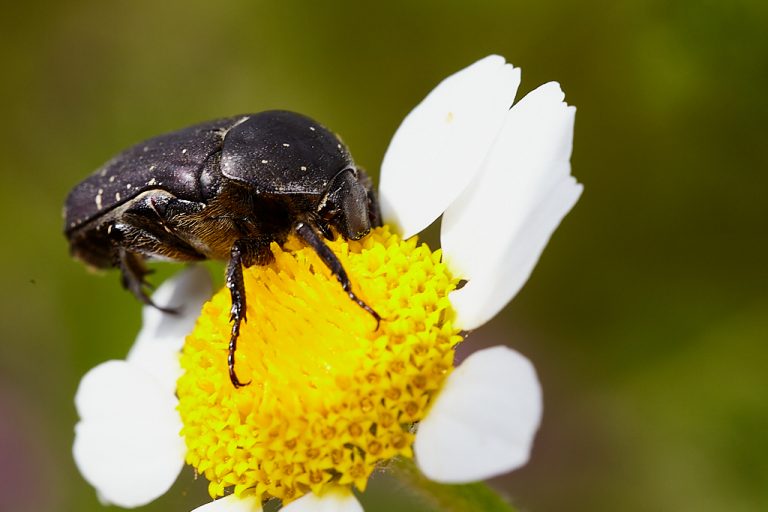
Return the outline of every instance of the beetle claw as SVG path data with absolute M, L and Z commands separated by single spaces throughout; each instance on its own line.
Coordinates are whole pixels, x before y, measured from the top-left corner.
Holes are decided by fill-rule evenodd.
M 348 291 L 348 296 L 360 307 L 371 315 L 376 321 L 376 328 L 373 330 L 376 331 L 380 328 L 380 324 L 382 319 L 380 315 L 372 308 L 363 301 L 356 296 L 352 291 Z
M 181 308 L 182 307 L 165 307 L 159 306 L 153 302 L 152 302 L 148 305 L 150 305 L 155 308 L 164 313 L 172 315 L 176 315 L 180 314 Z
M 141 256 L 120 248 L 116 256 L 117 265 L 121 271 L 121 278 L 123 287 L 127 289 L 144 304 L 153 307 L 158 310 L 168 314 L 178 314 L 181 307 L 158 306 L 151 298 L 146 289 L 152 290 L 155 288 L 144 278 L 153 272 L 145 267 Z
M 148 294 L 144 291 L 144 287 L 148 287 L 147 282 L 142 282 L 138 291 L 131 290 L 139 299 L 143 303 L 156 309 L 164 313 L 168 314 L 175 315 L 179 314 L 181 310 L 181 306 L 160 306 L 154 302 Z

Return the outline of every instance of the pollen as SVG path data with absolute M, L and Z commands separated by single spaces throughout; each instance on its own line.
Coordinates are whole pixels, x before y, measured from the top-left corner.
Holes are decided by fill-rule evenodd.
M 235 367 L 240 380 L 251 384 L 237 389 L 230 382 L 227 365 L 231 304 L 228 290 L 222 289 L 206 304 L 193 332 L 186 341 L 181 360 L 184 372 L 177 385 L 184 437 L 187 447 L 186 461 L 208 480 L 212 498 L 230 492 L 291 501 L 311 491 L 318 494 L 330 487 L 346 486 L 364 490 L 370 475 L 381 463 L 396 456 L 412 457 L 413 428 L 424 416 L 432 400 L 453 367 L 454 348 L 461 340 L 447 295 L 458 282 L 448 272 L 439 251 L 433 252 L 414 238 L 404 241 L 384 226 L 359 241 L 337 240 L 329 243 L 350 277 L 355 293 L 383 317 L 377 330 L 375 319 L 347 296 L 336 279 L 311 249 L 294 240 L 271 246 L 274 262 L 244 270 L 248 321 L 241 326 Z

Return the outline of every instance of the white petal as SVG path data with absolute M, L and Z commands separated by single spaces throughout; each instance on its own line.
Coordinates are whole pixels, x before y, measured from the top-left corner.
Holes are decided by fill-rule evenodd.
M 527 280 L 552 233 L 580 196 L 583 187 L 570 176 L 570 164 L 575 108 L 565 105 L 559 85 L 553 82 L 543 85 L 529 94 L 511 109 L 478 178 L 444 213 L 441 231 L 441 243 L 447 263 L 455 273 L 469 281 L 465 287 L 451 294 L 451 302 L 456 310 L 459 327 L 467 330 L 475 328 L 489 320 L 511 300 Z
M 234 495 L 230 495 L 216 500 L 196 508 L 191 512 L 262 512 L 262 507 L 260 501 L 252 496 L 242 498 Z
M 75 404 L 81 420 L 75 427 L 74 459 L 81 473 L 105 501 L 124 507 L 136 507 L 150 502 L 166 492 L 174 482 L 183 465 L 185 449 L 183 439 L 178 435 L 182 426 L 173 394 L 162 390 L 153 376 L 142 369 L 124 361 L 109 361 L 94 368 L 83 377 L 75 397 Z
M 174 409 L 177 403 L 173 393 L 159 393 L 156 382 L 153 377 L 141 368 L 126 361 L 113 360 L 102 363 L 90 370 L 81 380 L 75 396 L 75 404 L 79 417 L 83 420 L 96 420 L 129 418 L 147 412 L 153 414 L 161 414 Z
M 312 493 L 307 494 L 295 501 L 282 508 L 280 512 L 363 512 L 362 506 L 352 493 L 348 489 L 338 488 L 325 492 L 322 496 L 318 496 Z
M 503 57 L 492 55 L 481 60 L 445 79 L 405 118 L 395 134 L 382 162 L 379 198 L 385 223 L 398 227 L 405 239 L 417 233 L 440 216 L 473 179 L 493 142 L 514 99 L 520 80 L 520 70 L 505 62 Z
M 181 368 L 178 361 L 178 353 L 182 348 L 185 338 L 193 329 L 203 303 L 211 297 L 212 289 L 211 279 L 205 267 L 196 264 L 185 269 L 163 283 L 153 295 L 152 299 L 158 306 L 176 308 L 176 314 L 165 313 L 151 306 L 144 306 L 142 328 L 134 344 L 127 357 L 128 361 L 142 367 L 155 376 L 166 390 L 173 392 L 177 380 L 181 373 Z
M 417 462 L 423 473 L 432 480 L 444 483 L 465 483 L 496 476 L 520 467 L 527 462 L 535 433 L 539 425 L 542 411 L 541 390 L 534 368 L 526 358 L 509 348 L 498 346 L 476 352 L 469 357 L 448 377 L 427 416 L 419 425 L 414 445 Z

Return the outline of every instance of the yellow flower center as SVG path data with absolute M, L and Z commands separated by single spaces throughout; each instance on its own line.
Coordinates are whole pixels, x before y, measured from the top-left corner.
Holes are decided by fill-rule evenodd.
M 355 486 L 362 491 L 377 464 L 396 455 L 412 457 L 413 424 L 423 418 L 432 398 L 453 366 L 454 346 L 460 341 L 447 295 L 457 284 L 441 261 L 440 251 L 433 252 L 413 239 L 404 241 L 384 227 L 376 229 L 361 241 L 338 241 L 328 243 L 348 273 L 356 294 L 383 317 L 378 331 L 374 318 L 351 300 L 312 250 L 291 239 L 283 248 L 273 243 L 274 263 L 245 270 L 248 322 L 242 325 L 236 356 L 236 374 L 249 385 L 236 390 L 230 382 L 227 366 L 230 296 L 224 288 L 205 305 L 193 333 L 187 338 L 181 361 L 185 372 L 178 382 L 179 409 L 184 425 L 182 432 L 188 448 L 186 460 L 210 481 L 209 490 L 212 497 L 222 496 L 232 486 L 236 494 L 253 493 L 263 499 L 276 497 L 288 502 L 310 491 L 320 494 L 329 485 Z

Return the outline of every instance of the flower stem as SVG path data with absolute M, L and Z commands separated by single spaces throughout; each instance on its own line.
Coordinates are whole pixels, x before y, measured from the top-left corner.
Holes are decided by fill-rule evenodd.
M 406 490 L 436 511 L 445 512 L 474 512 L 478 511 L 491 512 L 518 512 L 494 490 L 484 483 L 478 483 L 454 485 L 447 485 L 434 482 L 425 477 L 418 469 L 412 459 L 404 458 L 398 458 L 389 465 L 391 475 L 404 485 Z

